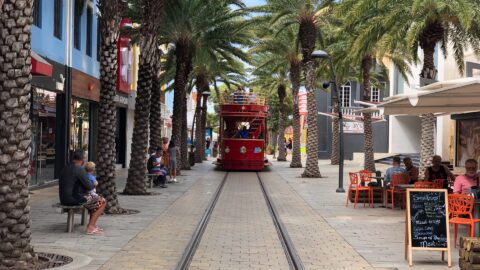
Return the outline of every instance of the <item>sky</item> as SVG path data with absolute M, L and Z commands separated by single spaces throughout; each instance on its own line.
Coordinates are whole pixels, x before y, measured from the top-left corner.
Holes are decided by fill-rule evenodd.
M 263 0 L 244 0 L 244 2 L 247 6 L 251 7 L 249 6 L 255 6 L 264 4 L 266 2 Z

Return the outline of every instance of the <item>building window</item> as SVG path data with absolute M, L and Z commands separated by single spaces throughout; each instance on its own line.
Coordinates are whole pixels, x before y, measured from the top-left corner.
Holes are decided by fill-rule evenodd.
M 62 38 L 62 26 L 63 12 L 63 8 L 62 4 L 63 0 L 55 0 L 54 3 L 54 36 L 61 40 Z
M 403 94 L 404 92 L 404 86 L 405 82 L 403 77 L 396 66 L 395 65 L 394 72 L 394 83 L 395 81 L 394 90 L 394 95 Z
M 93 8 L 89 6 L 87 8 L 87 22 L 86 45 L 86 53 L 88 56 L 92 56 L 92 33 L 93 15 Z
M 75 0 L 74 22 L 74 48 L 75 48 L 79 50 L 81 49 L 81 18 L 83 13 L 84 1 L 85 0 Z
M 33 24 L 38 27 L 41 28 L 41 21 L 42 15 L 41 17 L 42 9 L 42 0 L 37 0 L 35 1 L 34 2 L 33 20 Z
M 369 101 L 374 102 L 378 102 L 376 103 L 380 102 L 380 89 L 376 87 L 372 86 L 371 89 L 371 100 Z
M 97 25 L 97 49 L 96 47 L 97 51 L 96 55 L 97 57 L 97 61 L 100 61 L 101 51 L 101 44 L 102 44 L 101 40 L 101 36 L 100 29 L 98 29 L 98 23 Z
M 340 91 L 340 95 L 341 107 L 350 107 L 351 105 L 351 86 L 350 82 L 349 82 L 344 85 L 342 85 Z

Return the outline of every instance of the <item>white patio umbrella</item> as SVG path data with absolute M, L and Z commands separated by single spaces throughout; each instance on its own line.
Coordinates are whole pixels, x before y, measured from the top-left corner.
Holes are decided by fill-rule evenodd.
M 430 113 L 437 114 L 445 114 L 471 112 L 476 111 L 480 111 L 480 79 L 474 78 L 463 78 L 461 79 L 439 82 L 419 88 L 415 93 L 399 96 L 380 104 L 357 110 L 356 112 L 374 112 L 378 111 L 382 114 L 389 115 L 417 115 Z

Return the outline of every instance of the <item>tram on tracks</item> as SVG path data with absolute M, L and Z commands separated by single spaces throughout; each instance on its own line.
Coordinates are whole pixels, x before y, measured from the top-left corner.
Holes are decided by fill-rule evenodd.
M 268 116 L 268 109 L 265 98 L 261 97 L 254 93 L 242 93 L 225 94 L 220 100 L 219 111 L 220 124 L 218 141 L 219 143 L 219 157 L 215 163 L 222 169 L 229 170 L 259 171 L 270 165 L 266 157 L 265 150 L 268 143 L 267 136 L 266 119 Z

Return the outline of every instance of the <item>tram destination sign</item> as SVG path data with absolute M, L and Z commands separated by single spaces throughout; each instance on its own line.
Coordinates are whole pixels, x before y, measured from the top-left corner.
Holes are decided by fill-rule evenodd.
M 448 251 L 448 257 L 449 265 L 451 264 L 450 251 L 450 245 L 448 211 L 448 195 L 446 190 L 442 189 L 407 189 L 407 219 L 406 217 L 407 234 L 406 243 L 408 247 L 408 252 L 409 264 L 412 265 L 412 250 L 435 250 L 442 251 L 442 260 L 444 251 Z

